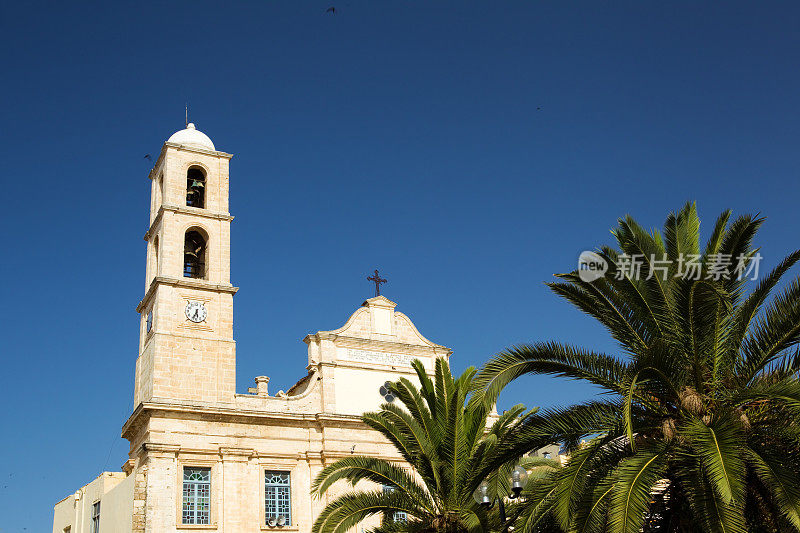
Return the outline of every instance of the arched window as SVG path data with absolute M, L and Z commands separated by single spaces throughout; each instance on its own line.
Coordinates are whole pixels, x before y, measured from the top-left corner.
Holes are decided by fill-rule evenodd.
M 187 184 L 186 205 L 192 207 L 205 208 L 205 186 L 206 178 L 202 169 L 195 167 L 191 167 L 187 172 Z
M 154 262 L 153 265 L 153 277 L 159 276 L 159 239 L 157 235 L 153 241 Z
M 191 229 L 185 233 L 184 260 L 184 277 L 195 278 L 205 278 L 206 238 L 196 229 Z

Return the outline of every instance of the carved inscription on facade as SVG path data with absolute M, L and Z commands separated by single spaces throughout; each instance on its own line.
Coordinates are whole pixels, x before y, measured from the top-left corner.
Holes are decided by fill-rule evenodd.
M 411 366 L 412 356 L 410 355 L 381 352 L 348 348 L 338 348 L 338 354 L 340 359 L 357 362 L 362 362 L 374 364 L 380 364 L 396 366 Z

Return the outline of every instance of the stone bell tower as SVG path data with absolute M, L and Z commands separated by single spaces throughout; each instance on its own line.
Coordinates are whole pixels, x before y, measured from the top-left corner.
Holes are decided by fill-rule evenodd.
M 176 132 L 164 144 L 149 177 L 152 183 L 149 228 L 144 237 L 147 247 L 145 296 L 136 307 L 141 316 L 139 354 L 136 364 L 134 408 L 143 402 L 225 404 L 234 402 L 235 384 L 235 342 L 233 338 L 233 296 L 238 289 L 230 284 L 230 226 L 233 218 L 229 213 L 229 162 L 232 155 L 216 150 L 210 138 L 189 123 L 186 129 Z

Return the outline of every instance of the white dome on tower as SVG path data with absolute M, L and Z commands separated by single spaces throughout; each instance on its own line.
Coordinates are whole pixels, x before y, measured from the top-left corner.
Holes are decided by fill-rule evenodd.
M 186 128 L 175 133 L 166 141 L 168 142 L 178 144 L 193 148 L 205 149 L 215 151 L 214 144 L 208 136 L 196 129 L 194 123 L 189 123 Z

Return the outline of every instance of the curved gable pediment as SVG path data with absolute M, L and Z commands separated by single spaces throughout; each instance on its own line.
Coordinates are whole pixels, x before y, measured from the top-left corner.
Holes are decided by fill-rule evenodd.
M 358 415 L 368 410 L 376 410 L 384 399 L 378 392 L 386 381 L 393 381 L 403 377 L 415 379 L 416 374 L 411 364 L 414 359 L 420 360 L 427 372 L 432 373 L 437 358 L 450 356 L 451 350 L 444 346 L 434 343 L 422 335 L 408 316 L 395 310 L 396 304 L 382 295 L 367 300 L 349 318 L 341 328 L 309 335 L 304 339 L 308 346 L 309 368 L 318 368 L 322 376 L 323 409 L 327 412 Z
M 343 326 L 337 329 L 328 331 L 320 331 L 316 335 L 325 337 L 332 336 L 397 343 L 418 346 L 446 349 L 444 346 L 434 343 L 422 335 L 408 316 L 400 312 L 395 311 L 396 303 L 383 296 L 378 296 L 367 300 L 351 315 Z

